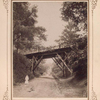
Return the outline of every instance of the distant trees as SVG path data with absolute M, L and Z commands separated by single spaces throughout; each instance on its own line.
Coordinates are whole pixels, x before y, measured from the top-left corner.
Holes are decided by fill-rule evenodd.
M 36 48 L 36 44 L 37 45 L 34 38 L 39 38 L 39 40 L 45 40 L 46 42 L 46 35 L 43 33 L 47 30 L 45 28 L 41 27 L 35 27 L 35 23 L 37 23 L 37 19 L 36 21 L 37 15 L 37 8 L 38 7 L 34 6 L 33 7 L 29 9 L 29 3 L 25 2 L 13 2 L 13 41 L 14 49 L 16 49 L 18 53 L 19 50 L 28 50 Z
M 62 34 L 59 39 L 55 41 L 59 43 L 58 44 L 64 45 L 66 48 L 66 46 L 70 46 L 72 47 L 72 51 L 71 52 L 67 54 L 67 60 L 66 62 L 70 69 L 71 68 L 72 68 L 74 73 L 76 73 L 75 75 L 77 79 L 82 80 L 80 79 L 87 78 L 87 2 L 64 2 L 63 5 L 62 9 L 61 7 L 62 21 L 63 19 L 66 23 L 65 29 L 63 30 Z M 64 58 L 63 56 L 62 54 L 62 58 Z

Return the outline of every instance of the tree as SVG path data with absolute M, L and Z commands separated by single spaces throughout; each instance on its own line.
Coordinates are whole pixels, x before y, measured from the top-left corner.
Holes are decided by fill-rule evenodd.
M 79 36 L 80 35 L 76 34 L 78 30 L 77 29 L 74 25 L 75 24 L 71 21 L 68 21 L 67 26 L 66 24 L 64 31 L 63 29 L 62 35 L 61 35 L 59 40 L 56 40 L 57 43 L 58 41 L 58 44 L 66 46 L 73 45 L 75 45 L 76 42 L 75 42 Z M 61 43 L 59 43 L 59 42 L 60 42 Z
M 25 82 L 25 76 L 28 75 L 29 75 L 29 79 L 33 79 L 34 78 L 33 74 L 30 73 L 30 68 L 31 64 L 29 59 L 28 59 L 24 56 L 19 53 L 18 54 L 15 50 L 13 53 L 13 84 L 16 85 L 17 85 L 17 83 Z
M 65 61 L 69 68 L 74 70 L 73 71 L 75 74 L 76 72 L 76 78 L 80 80 L 87 77 L 87 37 L 86 35 L 82 37 L 79 37 L 81 36 L 77 34 L 70 30 L 69 32 L 68 29 L 69 31 L 68 26 L 63 32 L 58 41 L 60 41 L 64 47 L 69 46 L 71 46 L 72 49 L 71 52 L 70 51 L 67 55 L 67 60 Z M 65 55 L 61 55 L 63 60 L 64 59 L 66 58 L 64 58 L 65 56 Z M 67 71 L 66 69 L 66 73 L 68 73 Z M 73 28 L 72 26 L 71 28 Z M 67 74 L 66 76 L 68 76 Z
M 64 45 L 64 47 L 69 46 L 71 46 L 72 50 L 71 52 L 67 54 L 67 59 L 66 63 L 69 67 L 73 69 L 73 71 L 75 74 L 75 78 L 79 80 L 82 80 L 83 78 L 87 78 L 87 33 L 86 35 L 87 27 L 87 2 L 64 2 L 63 5 L 62 10 L 61 8 L 62 19 L 67 22 L 65 28 L 62 33 L 62 35 L 61 35 L 59 40 L 57 40 L 57 41 L 59 45 L 59 41 L 61 45 Z M 84 30 L 84 33 L 86 34 L 83 34 L 82 30 Z M 83 26 L 80 26 L 78 25 L 83 24 Z M 62 58 L 64 58 L 63 56 L 62 54 Z M 78 34 L 79 33 L 81 34 Z
M 37 14 L 37 7 L 35 6 L 32 7 L 34 8 L 29 9 L 29 3 L 25 2 L 13 2 L 13 41 L 14 49 L 17 49 L 17 51 L 22 50 L 27 50 L 34 49 L 36 45 L 35 44 L 35 39 L 33 38 L 37 38 L 36 37 L 40 39 L 41 40 L 45 40 L 46 42 L 46 35 L 43 33 L 47 30 L 45 28 L 41 27 L 35 27 L 35 23 L 37 22 L 36 20 L 37 16 L 36 12 Z
M 83 24 L 82 28 L 81 26 L 80 29 L 83 28 L 85 31 L 87 28 L 87 2 L 65 2 L 64 1 L 63 6 L 61 9 L 62 19 L 67 22 L 70 18 L 74 23 L 76 27 L 77 25 L 79 27 L 78 25 L 81 24 Z

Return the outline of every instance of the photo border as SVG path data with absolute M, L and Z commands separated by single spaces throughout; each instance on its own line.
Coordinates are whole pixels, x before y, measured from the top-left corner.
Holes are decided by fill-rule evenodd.
M 89 14 L 87 15 L 90 16 L 91 11 L 92 13 L 92 76 L 91 76 L 92 78 L 91 82 L 92 81 L 91 85 L 92 83 L 91 87 L 91 91 L 89 91 L 88 91 L 88 95 L 87 99 L 88 98 L 90 100 L 90 99 L 93 100 L 97 100 L 97 96 L 94 90 L 94 86 L 93 79 L 94 74 L 93 69 L 94 71 L 93 60 L 93 56 L 94 54 L 93 55 L 94 51 L 93 53 L 94 49 L 93 41 L 94 43 L 93 39 L 94 40 L 93 36 L 94 38 L 94 23 L 93 25 L 94 19 L 94 12 L 97 5 L 98 0 L 81 0 L 84 1 L 88 1 L 88 7 L 89 11 L 88 9 L 89 13 L 88 11 Z M 8 37 L 9 33 L 8 31 L 9 25 L 8 27 L 9 20 L 8 22 L 9 18 L 9 14 L 12 14 L 8 12 L 10 11 L 8 10 L 10 10 L 12 6 L 10 7 L 8 6 L 13 4 L 11 4 L 12 2 L 13 1 L 19 1 L 17 0 L 7 0 L 3 0 L 3 3 L 7 13 L 7 17 L 6 15 L 7 19 L 7 27 L 6 25 L 7 33 L 7 39 L 6 37 L 7 41 L 7 50 L 8 52 L 9 51 L 8 48 L 9 49 L 8 45 L 9 37 L 8 39 L 9 35 Z M 7 81 L 6 92 L 4 93 L 3 100 L 10 100 L 9 96 L 9 92 L 11 92 L 8 90 L 12 90 L 11 91 L 13 90 L 11 89 L 9 89 L 9 80 L 8 77 L 9 79 L 8 75 L 9 76 L 8 65 L 7 67 Z M 7 51 L 7 61 L 7 65 L 9 64 L 9 59 L 8 61 L 9 52 L 8 53 Z M 88 16 L 88 20 L 89 22 L 87 23 L 90 24 L 90 18 Z M 39 1 L 42 2 L 40 0 L 29 0 L 30 1 Z M 89 33 L 90 27 L 88 24 L 88 33 Z M 71 0 L 72 2 L 74 1 L 78 2 L 76 1 L 81 1 L 79 0 Z M 46 1 L 51 1 L 51 2 L 55 0 L 43 0 Z M 29 1 L 27 0 L 19 0 L 20 1 Z M 89 42 L 88 43 L 89 46 L 90 42 L 89 38 L 88 37 Z M 88 83 L 88 89 L 89 90 L 90 87 Z M 11 100 L 12 100 L 12 93 L 11 94 Z M 62 0 L 56 0 L 59 1 L 64 1 Z M 69 0 L 64 0 L 67 1 L 71 1 Z M 91 51 L 89 49 L 91 48 L 89 48 L 88 51 Z M 88 75 L 88 79 L 89 81 L 89 77 Z M 89 95 L 91 94 L 91 98 Z M 10 50 L 11 53 L 12 51 L 10 48 L 11 52 Z M 10 18 L 12 18 L 11 15 Z M 90 68 L 88 68 L 89 71 Z M 89 73 L 90 76 L 90 73 L 88 70 Z M 12 73 L 11 76 L 12 78 Z M 91 92 L 90 94 L 89 92 L 90 92 Z M 12 39 L 12 36 L 11 37 Z M 11 45 L 12 47 L 12 44 Z M 90 53 L 89 54 L 90 56 Z M 12 79 L 11 80 L 12 82 Z

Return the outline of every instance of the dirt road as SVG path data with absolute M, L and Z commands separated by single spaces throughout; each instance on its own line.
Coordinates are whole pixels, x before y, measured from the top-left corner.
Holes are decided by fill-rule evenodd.
M 26 84 L 22 83 L 18 85 L 13 87 L 13 97 L 34 97 L 32 98 L 37 97 L 54 97 L 52 98 L 56 97 L 86 97 L 86 95 L 84 96 L 84 89 L 78 88 L 74 88 L 70 86 L 68 86 L 70 85 L 66 83 L 66 85 L 64 82 L 57 80 L 56 80 L 53 78 L 46 78 L 42 77 L 40 78 L 34 78 L 33 80 L 29 81 L 29 84 L 25 85 Z M 69 81 L 68 79 L 67 81 Z

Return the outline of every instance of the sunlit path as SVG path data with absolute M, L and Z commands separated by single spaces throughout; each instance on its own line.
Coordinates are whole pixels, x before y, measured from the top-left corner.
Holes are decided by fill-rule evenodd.
M 70 86 L 70 84 L 68 82 L 72 79 L 70 78 L 66 79 L 62 79 L 58 81 L 56 80 L 52 77 L 53 78 L 45 77 L 39 77 L 41 78 L 36 78 L 28 82 L 30 83 L 27 85 L 24 84 L 24 83 L 17 85 L 19 86 L 14 86 L 14 90 L 13 91 L 14 95 L 12 96 L 17 97 L 34 97 L 32 98 L 37 97 L 37 98 L 40 97 L 54 97 L 52 98 L 57 97 L 67 97 L 65 98 L 70 97 L 86 97 L 86 93 L 83 91 L 87 88 L 79 88 Z M 66 85 L 65 83 L 66 81 Z
M 28 85 L 22 84 L 18 85 L 20 86 L 15 86 L 14 89 L 14 97 L 63 97 L 63 95 L 61 94 L 57 85 L 57 83 L 54 79 L 40 78 L 36 78 L 32 80 L 31 80 Z

